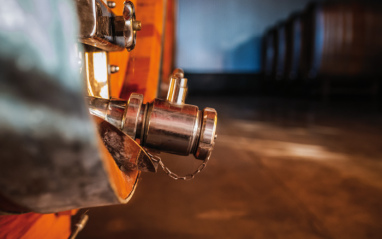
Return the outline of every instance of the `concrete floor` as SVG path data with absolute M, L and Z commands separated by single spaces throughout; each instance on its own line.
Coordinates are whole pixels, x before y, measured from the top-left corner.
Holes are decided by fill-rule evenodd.
M 215 98 L 213 99 L 193 99 L 190 103 L 215 107 L 219 112 L 218 136 L 215 149 L 206 171 L 197 176 L 193 181 L 188 182 L 172 180 L 161 171 L 156 174 L 143 174 L 135 195 L 127 205 L 89 209 L 89 223 L 77 238 L 295 238 L 382 238 L 382 118 L 375 105 L 364 103 L 337 102 L 326 105 L 319 103 L 301 101 L 243 98 L 237 99 Z M 197 168 L 199 162 L 190 158 L 181 158 L 174 156 L 163 156 L 167 165 L 179 173 L 187 173 Z

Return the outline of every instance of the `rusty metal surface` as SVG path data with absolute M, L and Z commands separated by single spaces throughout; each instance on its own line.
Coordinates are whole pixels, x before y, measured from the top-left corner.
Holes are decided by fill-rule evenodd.
M 152 162 L 151 158 L 141 146 L 135 141 L 127 135 L 108 122 L 96 116 L 92 116 L 97 125 L 98 132 L 102 140 L 109 152 L 113 157 L 120 168 L 123 172 L 138 170 L 145 172 L 157 172 L 157 165 Z

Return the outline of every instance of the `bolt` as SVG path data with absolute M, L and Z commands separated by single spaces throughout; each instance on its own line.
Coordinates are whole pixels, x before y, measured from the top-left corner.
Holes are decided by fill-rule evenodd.
M 138 31 L 142 30 L 141 29 L 141 21 L 133 21 L 132 26 L 133 26 L 133 30 Z
M 110 8 L 115 8 L 116 7 L 116 3 L 113 1 L 107 1 L 107 6 Z
M 115 65 L 110 65 L 109 68 L 110 66 L 109 70 L 110 68 L 110 73 L 113 74 L 119 72 L 119 66 Z

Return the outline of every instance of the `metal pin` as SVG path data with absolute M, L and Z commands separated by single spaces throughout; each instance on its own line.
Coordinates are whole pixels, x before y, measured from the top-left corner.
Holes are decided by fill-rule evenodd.
M 140 31 L 142 27 L 141 25 L 141 21 L 133 21 L 133 25 L 131 26 L 133 26 L 133 30 L 138 31 Z
M 109 67 L 111 75 L 112 74 L 119 72 L 119 66 L 115 65 L 110 65 Z
M 78 223 L 76 223 L 75 228 L 70 237 L 68 238 L 71 239 L 75 239 L 80 231 L 84 228 L 88 221 L 89 217 L 87 214 L 83 214 L 80 219 Z

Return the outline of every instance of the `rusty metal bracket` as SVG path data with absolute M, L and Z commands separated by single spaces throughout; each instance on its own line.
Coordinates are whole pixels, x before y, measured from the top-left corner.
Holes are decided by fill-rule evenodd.
M 122 171 L 126 171 L 139 170 L 145 172 L 157 172 L 158 164 L 152 161 L 151 157 L 148 154 L 138 143 L 129 136 L 108 122 L 96 116 L 93 116 L 93 120 L 95 121 L 97 126 L 98 132 L 104 144 Z

